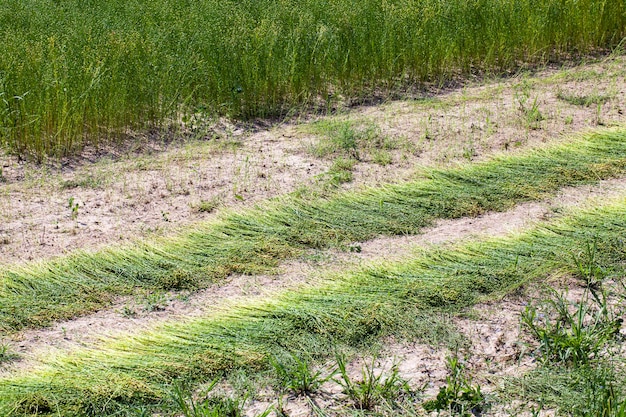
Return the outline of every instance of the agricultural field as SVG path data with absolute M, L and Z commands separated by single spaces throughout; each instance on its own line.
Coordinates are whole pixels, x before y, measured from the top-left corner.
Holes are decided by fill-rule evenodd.
M 626 416 L 626 52 L 626 5 L 623 1 L 559 0 L 458 0 L 326 1 L 6 0 L 0 8 L 0 416 L 316 417 L 381 416 Z

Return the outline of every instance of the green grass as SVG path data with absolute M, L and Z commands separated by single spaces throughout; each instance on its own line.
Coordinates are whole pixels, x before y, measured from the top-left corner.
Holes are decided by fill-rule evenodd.
M 226 214 L 221 220 L 200 224 L 187 233 L 154 241 L 105 249 L 95 253 L 79 252 L 52 260 L 5 268 L 0 274 L 0 330 L 11 332 L 26 327 L 36 327 L 96 310 L 108 304 L 116 295 L 133 293 L 138 288 L 157 290 L 195 289 L 235 272 L 250 274 L 271 271 L 280 260 L 296 256 L 306 249 L 341 247 L 381 235 L 417 234 L 436 219 L 478 215 L 487 211 L 504 211 L 520 202 L 545 198 L 565 186 L 587 184 L 626 173 L 626 132 L 608 130 L 544 148 L 513 156 L 501 156 L 485 162 L 466 165 L 456 169 L 428 171 L 426 179 L 341 194 L 328 199 L 287 197 L 268 202 L 257 208 L 243 212 Z
M 124 138 L 129 130 L 152 130 L 168 126 L 190 126 L 199 114 L 250 118 L 285 114 L 300 106 L 318 105 L 325 108 L 339 100 L 356 101 L 393 92 L 424 80 L 441 82 L 471 72 L 508 70 L 524 64 L 543 63 L 616 46 L 626 33 L 626 6 L 622 0 L 394 0 L 383 2 L 372 0 L 251 0 L 233 1 L 211 0 L 187 1 L 159 0 L 4 0 L 0 5 L 0 142 L 16 154 L 42 157 L 72 153 L 86 144 Z
M 367 349 L 375 342 L 393 337 L 397 340 L 418 340 L 429 316 L 441 311 L 456 311 L 482 300 L 511 292 L 525 284 L 563 275 L 579 274 L 579 270 L 572 258 L 592 240 L 596 245 L 595 263 L 611 278 L 626 273 L 623 261 L 626 254 L 623 232 L 626 227 L 626 200 L 622 199 L 598 208 L 577 213 L 519 235 L 501 239 L 486 240 L 460 246 L 429 250 L 407 260 L 368 267 L 334 275 L 302 287 L 236 305 L 217 306 L 209 316 L 162 324 L 150 331 L 125 335 L 90 348 L 81 349 L 69 354 L 48 355 L 40 366 L 0 380 L 0 412 L 17 416 L 36 412 L 63 416 L 94 415 L 123 415 L 130 405 L 164 405 L 172 383 L 199 383 L 241 369 L 254 373 L 271 369 L 271 358 L 291 355 L 325 359 L 344 348 Z
M 601 105 L 609 101 L 615 97 L 615 94 L 602 94 L 598 93 L 586 94 L 571 94 L 561 91 L 557 91 L 557 98 L 570 104 L 580 106 L 588 107 L 592 105 Z

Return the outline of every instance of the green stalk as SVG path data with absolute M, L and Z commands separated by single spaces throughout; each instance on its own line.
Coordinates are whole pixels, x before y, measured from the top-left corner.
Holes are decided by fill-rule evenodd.
M 279 116 L 307 106 L 340 99 L 359 100 L 407 89 L 425 80 L 440 82 L 466 73 L 509 71 L 520 65 L 553 62 L 616 47 L 626 34 L 626 4 L 621 0 L 391 0 L 383 2 L 376 0 L 353 0 L 245 0 L 241 1 L 201 0 L 193 1 L 149 0 L 5 0 L 0 3 L 0 145 L 19 155 L 42 159 L 75 153 L 85 146 L 122 139 L 129 129 L 153 129 L 170 125 L 181 127 L 176 121 L 200 113 L 241 118 Z

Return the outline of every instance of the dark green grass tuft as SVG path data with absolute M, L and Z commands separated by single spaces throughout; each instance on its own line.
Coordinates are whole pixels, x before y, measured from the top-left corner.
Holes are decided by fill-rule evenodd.
M 180 236 L 90 253 L 80 252 L 54 260 L 5 269 L 0 275 L 0 330 L 12 331 L 27 327 L 45 326 L 54 321 L 93 311 L 107 304 L 115 295 L 132 293 L 136 287 L 155 289 L 193 289 L 219 280 L 232 272 L 248 274 L 268 272 L 281 260 L 296 256 L 304 249 L 338 247 L 384 235 L 416 234 L 436 219 L 478 215 L 490 211 L 503 211 L 522 201 L 541 199 L 552 194 L 562 187 L 587 184 L 626 173 L 626 133 L 619 131 L 605 131 L 544 149 L 513 156 L 505 156 L 455 169 L 429 171 L 427 179 L 340 194 L 330 199 L 281 198 L 245 212 L 228 214 L 217 222 L 198 225 L 196 229 Z

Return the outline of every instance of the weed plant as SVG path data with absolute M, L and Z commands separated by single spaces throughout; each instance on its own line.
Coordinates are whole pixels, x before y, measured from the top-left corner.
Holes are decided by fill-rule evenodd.
M 546 361 L 577 365 L 587 364 L 598 356 L 610 342 L 614 342 L 620 334 L 623 312 L 614 312 L 608 309 L 606 295 L 602 292 L 600 296 L 589 297 L 591 291 L 587 290 L 580 301 L 573 305 L 562 295 L 555 292 L 551 298 L 541 307 L 533 305 L 527 307 L 522 315 L 522 323 L 539 342 L 540 359 Z
M 12 348 L 9 344 L 2 341 L 0 341 L 0 366 L 5 363 L 11 362 L 19 358 L 19 355 L 14 352 Z
M 625 289 L 623 284 L 612 282 L 612 298 L 610 301 L 605 280 L 611 276 L 606 264 L 601 267 L 601 251 L 596 240 L 586 242 L 583 249 L 573 256 L 574 272 L 583 281 L 584 292 L 576 302 L 570 302 L 565 296 L 552 289 L 548 298 L 537 303 L 529 305 L 521 315 L 522 325 L 538 343 L 537 355 L 541 366 L 523 377 L 513 381 L 508 389 L 517 391 L 517 397 L 527 398 L 539 404 L 558 407 L 560 411 L 576 416 L 622 416 L 626 411 L 626 393 L 623 389 L 624 359 L 621 354 L 624 337 L 621 331 L 623 325 Z
M 597 93 L 585 95 L 571 94 L 558 90 L 556 96 L 557 98 L 570 104 L 580 106 L 588 107 L 592 105 L 601 105 L 609 101 L 615 97 L 611 94 L 603 94 Z
M 471 377 L 469 375 L 465 365 L 459 357 L 458 350 L 455 354 L 447 358 L 448 375 L 446 378 L 446 383 L 440 389 L 435 399 L 424 402 L 423 406 L 426 411 L 446 411 L 453 415 L 464 416 L 481 415 L 486 405 L 486 399 L 481 390 L 480 385 L 473 385 Z
M 269 360 L 275 372 L 278 383 L 281 389 L 289 391 L 299 396 L 312 394 L 318 390 L 322 384 L 329 380 L 333 377 L 334 372 L 330 372 L 327 376 L 322 369 L 313 370 L 312 361 L 305 359 L 298 358 L 297 356 L 289 356 L 288 359 L 281 360 L 274 358 Z
M 353 406 L 360 410 L 373 410 L 378 405 L 384 402 L 395 406 L 401 400 L 403 396 L 412 396 L 412 391 L 407 382 L 399 376 L 397 365 L 393 365 L 389 373 L 385 373 L 382 369 L 377 374 L 375 370 L 377 358 L 373 357 L 371 363 L 366 363 L 361 371 L 361 378 L 356 380 L 351 377 L 347 371 L 345 357 L 340 355 L 336 357 L 337 365 L 337 370 L 339 377 L 334 380 L 341 385 L 344 392 L 352 402 Z
M 504 392 L 509 396 L 518 400 L 539 404 L 539 408 L 550 409 L 556 409 L 560 413 L 577 417 L 612 417 L 623 416 L 626 400 L 626 394 L 624 390 L 623 363 L 601 362 L 591 365 L 573 366 L 565 366 L 550 364 L 545 364 L 531 371 L 522 377 L 506 381 Z
M 172 126 L 191 129 L 196 115 L 225 115 L 242 118 L 263 117 L 285 114 L 300 106 L 319 105 L 328 109 L 336 100 L 359 101 L 374 95 L 389 94 L 424 80 L 441 82 L 470 72 L 511 70 L 522 63 L 536 64 L 617 46 L 626 33 L 626 6 L 622 0 L 445 0 L 363 0 L 356 3 L 352 0 L 248 0 L 236 1 L 60 0 L 54 1 L 6 0 L 0 3 L 0 144 L 21 156 L 31 155 L 38 159 L 71 153 L 86 145 L 127 138 L 129 130 L 157 130 Z
M 188 387 L 185 387 L 179 384 L 174 386 L 173 395 L 174 410 L 180 415 L 184 417 L 245 417 L 245 399 L 237 398 L 214 396 L 210 394 L 219 380 L 215 379 L 205 391 L 204 399 L 200 400 L 196 400 Z M 266 417 L 270 412 L 266 412 L 260 416 L 255 417 Z

